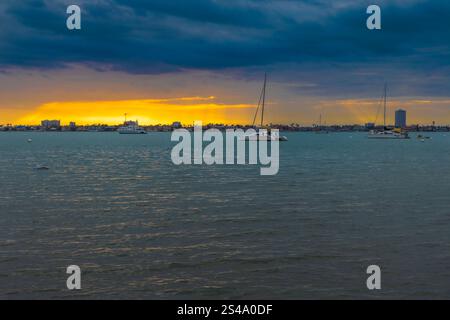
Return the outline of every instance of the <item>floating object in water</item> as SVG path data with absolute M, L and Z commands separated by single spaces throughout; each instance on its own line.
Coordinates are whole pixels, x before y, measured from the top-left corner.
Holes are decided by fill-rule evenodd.
M 31 143 L 33 140 L 31 138 L 26 141 L 29 143 Z
M 35 168 L 35 170 L 49 170 L 49 167 L 42 165 L 37 165 Z

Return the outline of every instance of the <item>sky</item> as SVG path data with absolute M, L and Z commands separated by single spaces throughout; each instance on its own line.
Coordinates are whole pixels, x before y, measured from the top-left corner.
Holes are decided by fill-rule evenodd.
M 0 4 L 0 124 L 37 124 L 44 119 L 58 119 L 66 124 L 73 120 L 79 124 L 98 123 L 117 124 L 123 122 L 125 114 L 145 125 L 180 121 L 186 124 L 198 120 L 217 123 L 251 123 L 266 72 L 268 76 L 266 122 L 274 123 L 310 125 L 317 123 L 320 115 L 326 124 L 362 124 L 366 122 L 380 122 L 379 102 L 382 95 L 384 83 L 388 82 L 388 122 L 392 123 L 394 111 L 399 108 L 407 110 L 409 124 L 450 124 L 450 2 L 437 0 L 344 0 L 338 1 L 312 0 L 82 0 L 2 0 Z M 82 30 L 66 29 L 66 7 L 72 4 L 80 5 L 82 13 Z M 366 29 L 366 9 L 371 4 L 380 5 L 382 12 L 382 30 Z

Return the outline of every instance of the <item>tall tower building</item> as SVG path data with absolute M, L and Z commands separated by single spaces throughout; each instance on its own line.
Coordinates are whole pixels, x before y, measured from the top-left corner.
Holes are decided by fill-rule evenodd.
M 400 109 L 395 112 L 395 127 L 398 128 L 406 128 L 407 125 L 406 120 L 406 111 L 401 109 Z

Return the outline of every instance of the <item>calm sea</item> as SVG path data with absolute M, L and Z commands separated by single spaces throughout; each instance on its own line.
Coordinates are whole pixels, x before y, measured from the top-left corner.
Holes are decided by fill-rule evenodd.
M 153 299 L 241 299 L 264 298 L 287 299 L 340 298 L 450 298 L 450 134 L 431 134 L 432 141 L 370 141 L 361 133 L 343 133 L 324 135 L 301 133 L 287 134 L 289 141 L 280 145 L 281 164 L 279 175 L 261 177 L 257 166 L 174 166 L 170 159 L 171 142 L 169 133 L 154 133 L 142 136 L 126 136 L 113 133 L 0 133 L 0 299 L 36 298 Z M 366 288 L 366 268 L 374 263 L 382 268 L 382 290 L 374 292 Z M 82 290 L 74 292 L 66 289 L 66 267 L 73 264 L 82 268 Z M 51 167 L 48 171 L 33 170 L 39 163 Z

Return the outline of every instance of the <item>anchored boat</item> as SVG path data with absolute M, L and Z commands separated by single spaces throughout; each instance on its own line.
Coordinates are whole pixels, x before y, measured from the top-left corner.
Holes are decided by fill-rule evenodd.
M 246 136 L 246 140 L 253 141 L 288 141 L 287 137 L 278 135 L 279 133 L 272 132 L 271 128 L 263 125 L 264 120 L 264 116 L 266 96 L 267 78 L 267 74 L 265 74 L 263 87 L 261 93 L 257 108 L 254 117 L 252 125 L 253 127 L 257 127 L 255 125 L 259 110 L 261 109 L 261 116 L 259 130 L 255 135 Z
M 371 130 L 368 135 L 369 140 L 370 139 L 409 139 L 409 137 L 408 133 L 401 128 L 389 129 L 387 128 L 386 123 L 387 101 L 387 84 L 385 84 L 384 89 L 384 98 L 383 96 L 384 103 L 384 123 L 383 130 Z
M 139 126 L 138 121 L 127 121 L 126 118 L 127 114 L 125 114 L 125 118 L 124 125 L 118 128 L 117 131 L 120 134 L 147 134 L 147 132 L 143 128 Z

